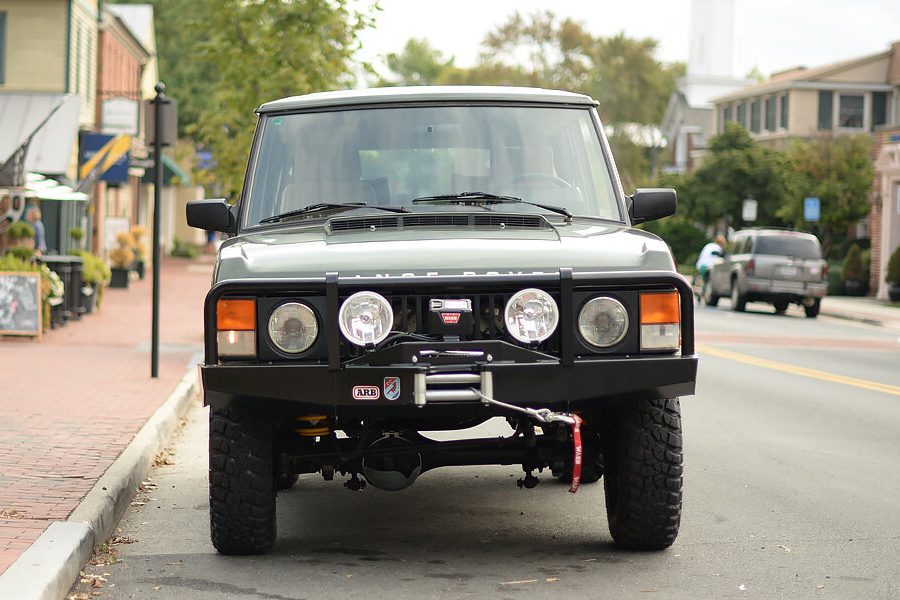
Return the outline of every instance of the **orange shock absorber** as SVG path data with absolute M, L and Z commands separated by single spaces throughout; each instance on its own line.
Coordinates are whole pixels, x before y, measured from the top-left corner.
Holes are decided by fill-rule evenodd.
M 295 418 L 299 425 L 295 430 L 299 435 L 307 437 L 317 437 L 329 435 L 331 431 L 327 415 L 303 415 Z

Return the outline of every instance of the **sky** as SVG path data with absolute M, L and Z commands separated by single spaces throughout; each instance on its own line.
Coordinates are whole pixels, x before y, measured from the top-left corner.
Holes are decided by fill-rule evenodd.
M 567 17 L 582 23 L 587 31 L 596 37 L 610 37 L 622 32 L 629 37 L 641 39 L 649 37 L 659 41 L 657 59 L 664 62 L 688 61 L 690 0 L 497 0 L 454 0 L 450 2 L 430 0 L 379 0 L 382 11 L 377 14 L 376 29 L 361 34 L 363 48 L 358 57 L 377 63 L 379 57 L 392 52 L 399 53 L 409 38 L 426 38 L 434 49 L 441 51 L 445 58 L 454 57 L 456 66 L 470 67 L 475 64 L 484 35 L 506 21 L 517 9 L 523 16 L 548 9 L 560 20 Z M 900 41 L 900 0 L 744 0 L 745 61 L 747 74 L 755 67 L 765 76 L 797 66 L 815 67 L 885 51 L 893 41 Z

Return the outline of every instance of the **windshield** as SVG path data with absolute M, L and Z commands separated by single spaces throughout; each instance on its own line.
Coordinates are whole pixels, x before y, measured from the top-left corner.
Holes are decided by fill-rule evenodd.
M 459 206 L 413 203 L 414 198 L 479 192 L 516 197 L 530 202 L 566 208 L 570 213 L 620 221 L 622 217 L 601 142 L 589 109 L 566 107 L 504 106 L 494 105 L 461 106 L 405 106 L 261 116 L 258 151 L 252 169 L 243 226 L 254 226 L 266 219 L 317 204 L 363 202 L 370 206 L 404 207 L 414 211 L 461 210 L 534 212 L 554 214 L 539 206 L 507 203 L 465 203 Z

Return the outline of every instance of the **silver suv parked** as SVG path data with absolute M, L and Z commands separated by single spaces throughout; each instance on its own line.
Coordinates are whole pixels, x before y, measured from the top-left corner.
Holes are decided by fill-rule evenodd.
M 788 230 L 755 228 L 738 231 L 732 235 L 725 251 L 719 254 L 716 261 L 710 268 L 709 282 L 704 291 L 704 301 L 711 306 L 715 306 L 721 296 L 730 296 L 733 310 L 743 311 L 749 301 L 761 301 L 773 304 L 777 313 L 785 312 L 791 302 L 803 305 L 807 317 L 814 318 L 819 314 L 821 298 L 827 293 L 827 263 L 822 257 L 821 249 L 818 239 L 811 234 Z

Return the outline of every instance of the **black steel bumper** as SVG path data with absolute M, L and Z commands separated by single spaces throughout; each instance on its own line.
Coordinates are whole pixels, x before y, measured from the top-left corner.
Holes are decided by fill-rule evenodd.
M 542 284 L 559 291 L 561 323 L 573 323 L 574 297 L 581 288 L 663 287 L 676 288 L 681 298 L 681 354 L 670 355 L 642 353 L 585 355 L 579 352 L 573 327 L 562 327 L 558 357 L 498 340 L 406 342 L 343 363 L 340 358 L 337 319 L 339 292 L 366 287 L 383 288 L 386 280 L 348 279 L 346 285 L 335 273 L 314 281 L 234 281 L 216 285 L 208 295 L 206 305 L 206 365 L 200 366 L 206 404 L 216 406 L 263 403 L 353 407 L 391 411 L 388 407 L 480 404 L 481 394 L 507 403 L 533 407 L 621 401 L 626 398 L 673 397 L 694 394 L 698 358 L 694 350 L 693 295 L 689 284 L 682 276 L 668 272 L 575 274 L 565 268 L 557 274 L 528 275 L 529 285 Z M 316 362 L 255 362 L 251 364 L 217 364 L 215 356 L 215 309 L 217 300 L 225 294 L 280 294 L 286 290 L 324 288 L 328 314 L 325 330 L 328 353 Z M 526 278 L 494 276 L 442 281 L 431 278 L 405 278 L 396 285 L 411 287 L 471 287 Z

